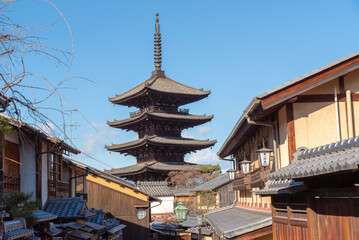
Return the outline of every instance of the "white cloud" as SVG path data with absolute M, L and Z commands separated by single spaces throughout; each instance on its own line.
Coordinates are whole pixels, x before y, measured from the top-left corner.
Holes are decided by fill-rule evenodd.
M 198 131 L 201 136 L 207 136 L 211 130 L 211 128 L 207 126 L 202 126 L 204 127 L 200 127 L 199 126 Z
M 44 122 L 46 123 L 42 123 L 39 127 L 41 130 L 47 133 L 52 134 L 52 133 L 55 129 L 55 125 L 53 123 L 49 122 Z
M 186 162 L 189 162 L 199 164 L 210 164 L 215 165 L 219 164 L 221 166 L 222 172 L 224 172 L 230 168 L 232 163 L 227 161 L 219 160 L 219 159 L 215 152 L 212 152 L 211 149 L 207 148 L 196 152 L 190 155 L 186 160 Z
M 191 132 L 187 130 L 188 131 L 183 131 L 181 135 L 183 136 L 181 137 L 188 138 L 193 138 L 191 139 L 195 138 L 195 137 L 192 132 Z
M 97 152 L 105 150 L 104 145 L 109 143 L 109 139 L 112 137 L 117 136 L 120 132 L 116 129 L 111 128 L 105 124 L 99 123 L 93 123 L 93 124 L 99 132 L 91 133 L 90 133 L 83 135 L 83 140 L 84 138 L 82 149 L 83 152 L 90 155 Z

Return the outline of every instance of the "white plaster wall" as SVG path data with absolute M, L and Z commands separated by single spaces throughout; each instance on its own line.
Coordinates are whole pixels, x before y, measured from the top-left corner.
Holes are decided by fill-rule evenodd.
M 42 180 L 41 178 L 42 186 L 42 197 L 41 195 L 42 204 L 44 205 L 48 197 L 48 188 L 47 173 L 48 163 L 47 158 L 47 154 L 42 154 L 42 170 L 41 168 L 42 174 Z M 47 146 L 44 142 L 42 145 L 42 152 L 46 152 L 47 150 Z
M 156 206 L 156 207 L 151 208 L 151 213 L 153 214 L 168 213 L 173 213 L 174 211 L 174 197 L 172 196 L 168 197 L 157 197 L 162 200 L 161 205 L 157 206 L 159 204 L 160 203 L 156 202 L 151 203 L 151 207 L 153 206 Z
M 20 191 L 24 192 L 25 193 L 32 193 L 32 199 L 35 200 L 36 196 L 36 173 L 35 146 L 36 148 L 34 141 L 31 139 L 26 139 L 26 141 L 24 141 L 20 142 Z
M 18 134 L 15 130 L 11 130 L 9 134 L 7 135 L 5 135 L 5 140 L 10 141 L 8 142 L 12 142 L 18 144 L 19 144 L 19 141 Z

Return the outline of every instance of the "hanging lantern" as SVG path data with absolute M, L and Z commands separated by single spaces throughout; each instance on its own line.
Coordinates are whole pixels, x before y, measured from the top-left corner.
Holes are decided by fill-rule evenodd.
M 189 208 L 186 208 L 183 204 L 181 200 L 180 200 L 176 208 L 174 208 L 174 209 L 178 223 L 181 223 L 186 220 L 186 216 L 188 209 Z
M 248 174 L 250 171 L 250 165 L 251 161 L 249 161 L 245 159 L 246 160 L 241 161 L 241 165 L 242 173 L 244 174 Z
M 264 138 L 263 140 L 263 147 L 257 151 L 259 154 L 259 163 L 260 167 L 268 167 L 270 163 L 270 153 L 273 151 L 270 149 L 266 148 L 264 141 Z
M 236 170 L 232 169 L 228 169 L 230 170 L 227 170 L 230 180 L 236 179 L 235 178 L 235 176 Z

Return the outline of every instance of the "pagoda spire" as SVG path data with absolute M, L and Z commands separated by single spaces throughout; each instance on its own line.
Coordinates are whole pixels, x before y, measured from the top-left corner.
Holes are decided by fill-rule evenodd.
M 161 35 L 160 31 L 159 18 L 158 19 L 159 13 L 156 13 L 155 33 L 154 36 L 154 57 L 155 71 L 152 73 L 156 74 L 160 74 L 159 73 L 163 74 L 164 73 L 161 69 L 162 64 L 161 41 Z

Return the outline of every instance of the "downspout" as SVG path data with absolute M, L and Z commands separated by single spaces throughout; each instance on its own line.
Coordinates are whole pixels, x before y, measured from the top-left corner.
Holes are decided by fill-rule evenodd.
M 275 126 L 275 122 L 265 122 L 255 121 L 251 120 L 247 113 L 245 113 L 245 117 L 246 117 L 248 123 L 252 125 L 264 126 L 271 127 L 272 127 L 272 140 L 273 144 L 274 162 L 274 170 L 275 172 L 278 168 L 278 164 L 277 149 L 276 132 Z

